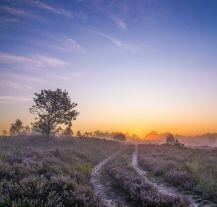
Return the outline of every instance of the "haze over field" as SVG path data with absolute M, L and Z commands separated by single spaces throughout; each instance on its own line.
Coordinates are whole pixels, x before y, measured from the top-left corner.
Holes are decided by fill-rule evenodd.
M 98 0 L 84 0 L 66 1 L 48 0 L 44 1 L 24 0 L 12 1 L 2 0 L 0 6 L 0 130 L 8 129 L 10 124 L 17 118 L 21 119 L 27 124 L 34 120 L 28 110 L 32 103 L 33 93 L 45 88 L 50 89 L 62 88 L 67 90 L 73 101 L 77 102 L 80 113 L 79 117 L 73 126 L 73 130 L 90 131 L 118 131 L 134 133 L 143 138 L 148 132 L 155 130 L 160 133 L 169 132 L 185 135 L 191 135 L 217 131 L 217 63 L 216 59 L 217 49 L 217 1 L 189 0 L 176 1 L 170 0 L 161 1 L 157 0 L 112 0 L 108 1 Z

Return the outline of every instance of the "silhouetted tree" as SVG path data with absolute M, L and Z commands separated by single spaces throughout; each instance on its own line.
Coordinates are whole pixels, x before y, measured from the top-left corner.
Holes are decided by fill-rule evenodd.
M 77 137 L 82 137 L 82 135 L 80 131 L 77 131 Z
M 72 132 L 71 125 L 72 127 L 71 122 L 65 129 L 62 134 L 62 135 L 71 137 L 73 134 L 73 130 Z
M 113 137 L 115 140 L 120 141 L 125 141 L 126 139 L 126 138 L 125 134 L 121 133 L 116 133 Z
M 24 129 L 22 121 L 19 119 L 17 119 L 14 124 L 13 122 L 10 127 L 9 131 L 11 135 L 16 136 L 22 134 Z
M 176 143 L 176 141 L 173 135 L 174 134 L 169 133 L 166 137 L 166 143 L 168 144 L 172 144 L 172 145 Z
M 72 103 L 67 91 L 61 91 L 63 90 L 57 88 L 56 90 L 43 90 L 42 89 L 40 93 L 35 93 L 35 98 L 33 99 L 35 103 L 30 109 L 30 112 L 37 115 L 36 121 L 33 125 L 34 129 L 39 132 L 46 135 L 49 139 L 51 133 L 54 133 L 59 129 L 60 125 L 67 125 L 71 124 L 72 121 L 76 119 L 79 113 L 74 109 L 77 105 L 77 103 Z
M 4 136 L 4 137 L 8 135 L 8 132 L 6 130 L 2 130 L 2 136 Z
M 23 134 L 26 135 L 30 135 L 31 134 L 31 130 L 29 126 L 28 125 L 24 127 L 23 130 Z

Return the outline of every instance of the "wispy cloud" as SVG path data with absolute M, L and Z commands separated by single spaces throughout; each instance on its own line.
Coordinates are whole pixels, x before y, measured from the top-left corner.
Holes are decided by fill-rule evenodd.
M 89 32 L 90 31 L 101 37 L 102 37 L 108 40 L 114 44 L 115 45 L 119 47 L 119 48 L 126 49 L 130 50 L 134 48 L 128 44 L 124 43 L 117 39 L 116 39 L 109 35 L 101 32 L 96 31 L 91 29 L 91 31 L 89 28 Z
M 66 10 L 62 8 L 56 7 L 54 7 L 45 3 L 41 1 L 35 0 L 25 0 L 26 3 L 31 4 L 31 5 L 36 7 L 40 9 L 42 9 L 55 14 L 60 15 L 67 17 L 73 17 L 72 13 L 71 12 Z
M 14 16 L 23 17 L 37 18 L 41 18 L 33 13 L 33 12 L 19 8 L 15 7 L 4 6 L 0 6 L 0 10 L 1 10 L 10 14 Z
M 26 83 L 33 83 L 42 84 L 48 82 L 42 77 L 38 77 L 31 75 L 22 74 L 10 73 L 1 72 L 0 75 L 0 81 L 3 82 L 3 80 L 14 82 L 22 83 L 23 81 L 24 79 Z
M 1 80 L 0 85 L 2 87 L 12 88 L 12 89 L 25 91 L 28 90 L 33 90 L 33 88 L 31 86 L 24 83 L 20 83 L 8 80 Z
M 79 73 L 70 73 L 66 75 L 55 75 L 56 78 L 62 80 L 69 80 L 80 77 L 82 75 Z
M 86 52 L 85 51 L 83 48 L 78 42 L 71 38 L 66 38 L 66 42 L 70 43 L 69 44 L 70 49 L 71 48 L 75 51 L 82 53 Z
M 13 18 L 0 17 L 0 23 L 8 23 L 17 22 L 18 20 L 19 19 Z
M 17 55 L 5 53 L 0 53 L 0 64 L 17 64 L 32 65 L 38 67 L 54 67 L 63 66 L 67 64 L 67 63 L 62 60 L 59 59 L 54 57 L 40 55 L 24 56 Z
M 11 103 L 24 102 L 31 101 L 31 98 L 27 97 L 15 96 L 0 96 L 0 103 Z
M 127 25 L 123 20 L 116 16 L 111 16 L 112 19 L 116 26 L 121 29 L 126 30 L 127 29 Z
M 53 47 L 56 49 L 69 52 L 81 53 L 85 53 L 85 49 L 75 40 L 73 38 L 65 37 L 64 36 L 63 40 L 62 40 L 57 43 L 49 45 Z

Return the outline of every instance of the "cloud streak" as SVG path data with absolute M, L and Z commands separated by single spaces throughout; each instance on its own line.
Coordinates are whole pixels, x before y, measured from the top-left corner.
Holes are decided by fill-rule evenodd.
M 26 90 L 33 90 L 33 88 L 29 85 L 28 85 L 21 83 L 16 82 L 8 80 L 1 80 L 0 85 L 1 87 L 5 87 L 10 88 L 17 90 L 23 90 L 21 91 Z
M 69 47 L 74 51 L 81 52 L 79 53 L 84 53 L 85 51 L 83 48 L 78 42 L 71 38 L 66 38 L 66 42 L 69 43 Z
M 13 103 L 22 102 L 26 102 L 31 101 L 31 98 L 27 97 L 13 96 L 0 96 L 0 103 Z
M 29 65 L 39 67 L 54 67 L 63 66 L 67 64 L 67 63 L 62 60 L 53 57 L 40 55 L 24 56 L 17 55 L 5 53 L 0 53 L 0 64 L 18 64 Z
M 54 7 L 45 3 L 41 1 L 35 0 L 29 0 L 25 1 L 26 3 L 31 4 L 31 5 L 36 7 L 40 9 L 42 9 L 55 14 L 67 17 L 73 17 L 72 13 L 71 12 L 66 10 L 62 8 L 60 8 Z
M 1 10 L 10 14 L 14 16 L 23 17 L 37 18 L 41 18 L 33 13 L 33 12 L 25 10 L 20 8 L 5 6 L 0 6 L 0 10 Z
M 50 46 L 58 50 L 69 52 L 82 53 L 82 54 L 86 52 L 84 48 L 76 41 L 72 38 L 66 37 L 64 38 L 58 43 L 60 44 L 51 44 Z
M 109 35 L 104 33 L 93 30 L 88 30 L 90 31 L 101 37 L 102 37 L 108 40 L 118 47 L 124 49 L 130 50 L 134 49 L 133 47 L 127 44 L 120 41 L 121 40 L 116 39 Z
M 114 16 L 111 17 L 116 26 L 121 29 L 126 30 L 127 29 L 127 25 L 123 20 L 118 17 Z

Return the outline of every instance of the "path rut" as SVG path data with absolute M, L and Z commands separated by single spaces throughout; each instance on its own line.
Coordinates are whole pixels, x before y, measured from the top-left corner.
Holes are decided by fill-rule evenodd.
M 114 189 L 112 189 L 111 185 L 105 182 L 107 181 L 104 181 L 103 183 L 102 179 L 104 167 L 108 161 L 109 161 L 115 157 L 120 151 L 115 153 L 101 162 L 97 165 L 96 165 L 92 171 L 91 176 L 91 183 L 93 187 L 94 192 L 100 203 L 99 204 L 100 207 L 118 207 L 122 206 L 126 207 L 130 207 L 123 197 L 117 193 L 115 193 Z
M 145 181 L 156 187 L 159 191 L 165 194 L 175 196 L 175 195 L 179 195 L 184 196 L 189 198 L 189 199 L 192 203 L 191 207 L 216 207 L 217 205 L 211 202 L 206 200 L 202 200 L 199 196 L 195 195 L 193 195 L 188 192 L 181 191 L 171 186 L 167 186 L 166 184 L 160 183 L 155 179 L 152 177 L 150 177 L 148 176 L 146 171 L 142 169 L 138 166 L 138 147 L 136 144 L 132 159 L 132 165 L 138 174 L 143 177 L 144 180 L 145 178 Z

